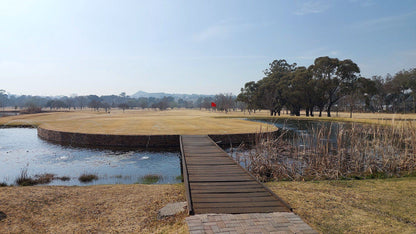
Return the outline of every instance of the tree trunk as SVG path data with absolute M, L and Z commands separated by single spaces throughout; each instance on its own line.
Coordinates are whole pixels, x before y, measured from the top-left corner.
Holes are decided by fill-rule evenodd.
M 350 106 L 350 118 L 352 118 L 353 110 L 353 106 L 351 104 Z
M 306 112 L 306 116 L 309 117 L 309 108 L 307 107 L 305 111 Z
M 327 117 L 331 117 L 331 109 L 332 105 L 330 102 L 327 108 Z

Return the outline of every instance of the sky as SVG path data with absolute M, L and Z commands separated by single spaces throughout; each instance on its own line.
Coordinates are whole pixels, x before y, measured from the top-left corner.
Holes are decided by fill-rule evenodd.
M 51 96 L 58 95 L 104 95 L 126 93 L 130 95 L 138 91 L 195 94 L 238 93 L 246 82 L 260 80 L 264 76 L 263 72 L 274 59 L 282 59 L 303 66 L 312 65 L 316 57 L 327 56 L 342 59 L 350 59 L 359 65 L 363 77 L 392 74 L 404 69 L 416 68 L 416 0 L 410 0 L 243 0 L 191 0 L 187 1 L 167 0 L 151 0 L 147 1 L 133 0 L 0 0 L 0 88 L 11 94 Z

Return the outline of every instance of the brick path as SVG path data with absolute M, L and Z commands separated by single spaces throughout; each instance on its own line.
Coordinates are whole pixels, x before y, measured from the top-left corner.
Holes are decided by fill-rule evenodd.
M 185 219 L 189 228 L 190 234 L 215 233 L 227 233 L 231 234 L 236 233 L 301 233 L 307 234 L 312 233 L 318 233 L 300 219 L 301 218 L 293 213 L 287 212 L 276 212 L 274 213 L 262 213 L 240 214 L 203 214 L 191 216 Z

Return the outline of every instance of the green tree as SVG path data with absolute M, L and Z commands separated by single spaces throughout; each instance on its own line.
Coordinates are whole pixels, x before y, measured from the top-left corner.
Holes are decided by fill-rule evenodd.
M 315 60 L 314 64 L 311 69 L 312 69 L 314 76 L 318 81 L 319 88 L 324 90 L 318 90 L 324 92 L 321 97 L 321 101 L 326 98 L 327 117 L 331 117 L 331 109 L 334 104 L 342 97 L 346 95 L 352 91 L 353 84 L 357 78 L 357 74 L 360 70 L 357 64 L 348 59 L 341 61 L 336 58 L 331 58 L 327 57 L 320 57 Z M 320 103 L 321 108 L 323 103 Z
M 269 64 L 270 67 L 264 71 L 265 77 L 258 82 L 258 94 L 259 102 L 260 106 L 269 110 L 271 116 L 276 114 L 280 115 L 281 110 L 287 101 L 287 91 L 289 85 L 291 72 L 293 72 L 296 67 L 296 64 L 288 64 L 286 60 L 275 60 Z
M 0 107 L 4 109 L 7 104 L 8 99 L 8 95 L 7 95 L 5 90 L 0 89 Z
M 241 88 L 241 92 L 237 97 L 237 101 L 245 103 L 245 105 L 250 115 L 253 110 L 254 114 L 257 108 L 259 108 L 257 96 L 258 96 L 258 84 L 253 81 L 249 81 L 251 82 L 247 82 L 244 86 L 244 88 Z
M 125 111 L 125 110 L 130 108 L 129 104 L 127 103 L 122 103 L 117 106 L 123 110 L 124 113 Z
M 290 78 L 288 87 L 286 90 L 285 96 L 287 97 L 287 101 L 286 105 L 290 110 L 292 115 L 300 116 L 300 111 L 303 106 L 306 110 L 306 114 L 308 117 L 310 113 L 313 117 L 313 90 L 310 85 L 311 85 L 312 77 L 308 69 L 304 67 L 297 67 L 291 74 L 291 78 Z

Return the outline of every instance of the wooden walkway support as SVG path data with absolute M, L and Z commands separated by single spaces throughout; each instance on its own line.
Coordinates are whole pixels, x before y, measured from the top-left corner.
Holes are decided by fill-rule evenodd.
M 241 213 L 258 213 L 281 212 L 290 212 L 291 208 L 269 189 L 259 182 L 243 168 L 239 165 L 208 136 L 182 135 L 180 139 L 182 158 L 182 168 L 188 203 L 189 214 L 224 213 L 234 214 Z

